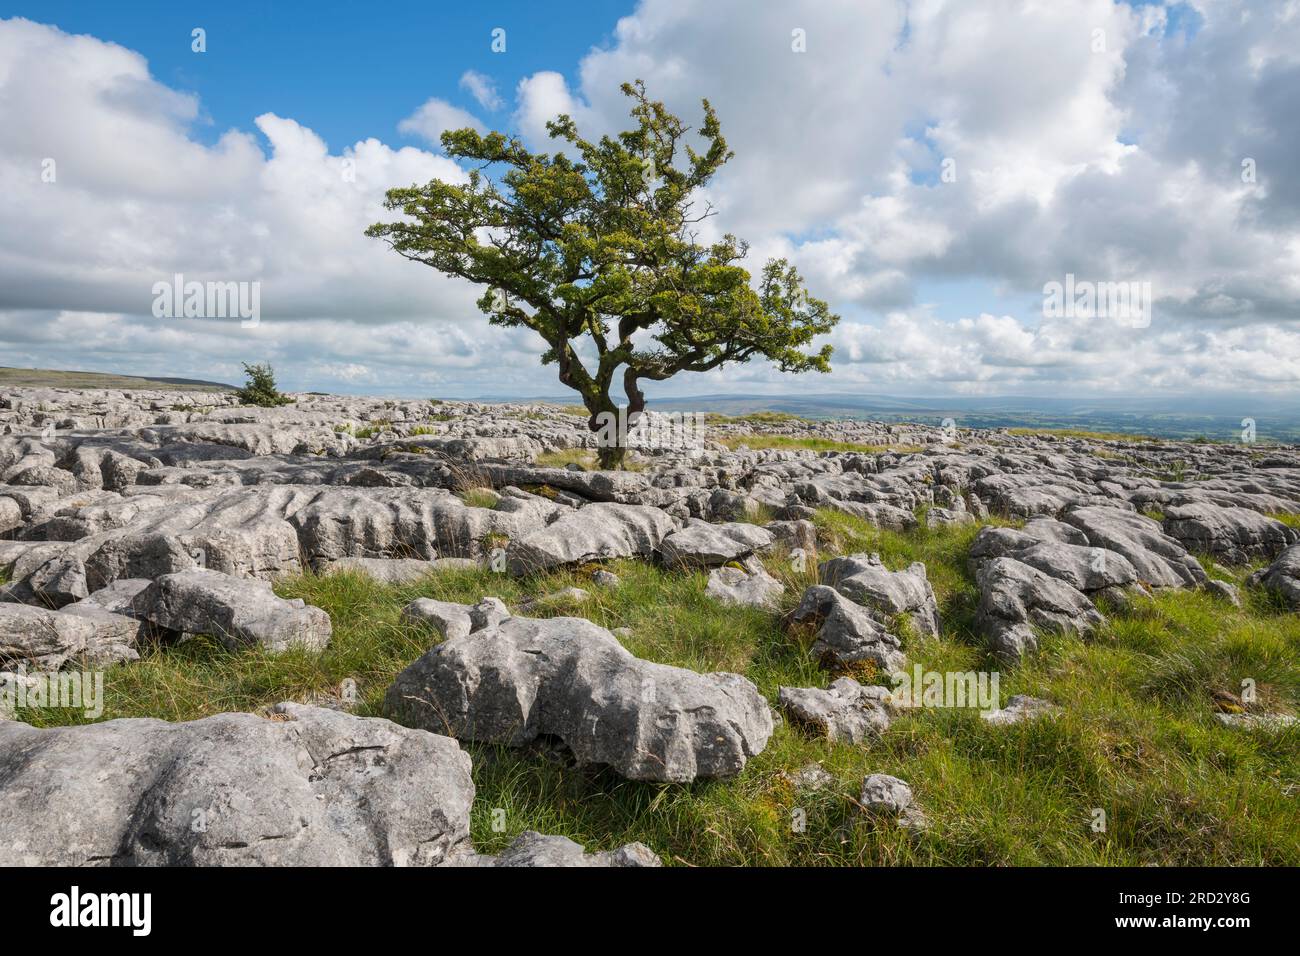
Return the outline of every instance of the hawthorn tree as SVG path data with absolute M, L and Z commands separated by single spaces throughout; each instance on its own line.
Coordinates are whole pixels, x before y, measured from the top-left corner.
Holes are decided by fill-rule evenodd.
M 708 206 L 696 212 L 698 192 L 731 157 L 712 106 L 704 99 L 700 153 L 683 140 L 689 128 L 660 102 L 648 100 L 643 82 L 620 87 L 632 102 L 633 129 L 592 142 L 581 137 L 572 118 L 564 114 L 546 124 L 551 137 L 568 144 L 568 152 L 531 153 L 515 138 L 466 128 L 441 134 L 445 154 L 469 164 L 467 185 L 439 182 L 388 190 L 384 207 L 406 218 L 370 226 L 366 235 L 382 239 L 404 257 L 488 288 L 477 304 L 494 325 L 534 329 L 548 345 L 541 361 L 558 366 L 559 381 L 580 393 L 593 433 L 619 411 L 609 392 L 620 373 L 627 402 L 626 419 L 634 424 L 646 406 L 642 382 L 665 380 L 680 372 L 700 372 L 763 355 L 784 372 L 829 371 L 830 345 L 808 355 L 800 349 L 839 322 L 826 303 L 809 295 L 798 272 L 785 259 L 768 260 L 754 289 L 749 272 L 739 263 L 747 256 L 748 244 L 729 234 L 709 245 L 699 243 L 697 226 L 714 211 Z M 626 448 L 620 442 L 599 448 L 601 468 L 620 468 Z

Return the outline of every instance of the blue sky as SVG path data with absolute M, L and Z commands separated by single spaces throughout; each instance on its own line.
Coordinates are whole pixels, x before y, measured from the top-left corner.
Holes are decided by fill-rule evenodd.
M 375 4 L 322 0 L 305 5 L 242 2 L 184 3 L 143 0 L 120 3 L 43 1 L 36 3 L 0 3 L 0 16 L 20 16 L 117 43 L 146 55 L 156 79 L 174 88 L 200 95 L 205 120 L 194 128 L 195 137 L 211 143 L 227 128 L 252 129 L 251 118 L 268 111 L 295 118 L 337 148 L 371 136 L 394 138 L 399 121 L 428 96 L 437 95 L 465 108 L 475 107 L 472 98 L 457 86 L 467 68 L 493 75 L 502 89 L 511 90 L 521 78 L 543 69 L 571 73 L 590 48 L 608 42 L 617 19 L 633 9 L 632 2 L 560 0 L 495 0 L 491 3 L 456 3 L 439 0 Z M 507 24 L 507 56 L 491 52 L 491 30 Z M 191 31 L 198 26 L 207 31 L 207 52 L 199 57 L 191 51 Z
M 852 392 L 905 395 L 1117 395 L 1294 394 L 1300 384 L 1300 133 L 1300 20 L 1283 3 L 964 0 L 754 0 L 353 4 L 49 3 L 0 6 L 0 310 L 0 363 L 233 379 L 242 361 L 271 360 L 291 387 L 394 394 L 556 394 L 533 333 L 489 327 L 473 305 L 478 292 L 397 257 L 363 234 L 387 188 L 465 173 L 441 153 L 437 133 L 449 123 L 510 130 L 534 149 L 550 149 L 544 121 L 567 111 L 588 136 L 619 130 L 627 121 L 618 83 L 639 77 L 689 123 L 698 123 L 700 98 L 713 102 L 735 156 L 703 196 L 718 210 L 703 239 L 730 230 L 751 242 L 751 272 L 772 256 L 788 257 L 839 315 L 831 375 L 797 379 L 759 362 L 665 383 L 665 394 Z M 253 329 L 227 320 L 163 320 L 149 313 L 152 286 L 178 272 L 209 280 L 260 283 L 263 321 Z M 1069 275 L 1092 283 L 1147 282 L 1154 299 L 1148 322 L 1126 324 L 1095 315 L 1048 316 L 1042 290 Z M 506 29 L 506 53 L 492 52 L 492 30 Z M 193 28 L 206 30 L 206 52 L 191 51 Z M 956 179 L 938 175 L 950 159 Z

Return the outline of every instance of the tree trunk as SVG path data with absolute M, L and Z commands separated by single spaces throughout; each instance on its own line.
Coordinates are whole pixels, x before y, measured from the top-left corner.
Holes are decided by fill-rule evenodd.
M 597 451 L 600 470 L 618 470 L 622 469 L 626 452 L 626 448 L 621 445 L 599 447 Z
M 622 468 L 626 450 L 618 416 L 618 409 L 607 395 L 599 395 L 594 398 L 583 397 L 590 415 L 588 425 L 590 431 L 598 437 L 597 454 L 600 470 L 617 470 Z

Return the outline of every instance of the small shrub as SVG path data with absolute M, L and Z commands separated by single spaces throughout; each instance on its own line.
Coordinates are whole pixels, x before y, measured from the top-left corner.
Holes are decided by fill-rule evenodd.
M 242 404 L 264 407 L 276 407 L 291 403 L 291 399 L 280 392 L 276 386 L 273 367 L 268 363 L 249 364 L 242 363 L 247 380 L 244 386 L 236 391 Z

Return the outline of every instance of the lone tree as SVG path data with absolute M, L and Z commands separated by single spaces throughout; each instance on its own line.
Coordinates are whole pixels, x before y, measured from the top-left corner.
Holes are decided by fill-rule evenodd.
M 647 404 L 641 382 L 666 380 L 680 371 L 701 372 L 762 355 L 786 372 L 829 371 L 830 345 L 808 355 L 799 350 L 839 322 L 825 302 L 809 296 L 797 271 L 783 258 L 767 262 L 756 290 L 742 265 L 749 245 L 729 234 L 709 246 L 698 243 L 697 225 L 714 212 L 710 206 L 695 212 L 695 195 L 731 157 L 712 106 L 703 100 L 702 153 L 682 141 L 689 129 L 661 103 L 647 99 L 644 82 L 620 87 L 631 100 L 635 128 L 593 143 L 581 137 L 572 118 L 564 114 L 546 124 L 551 137 L 569 143 L 575 156 L 528 152 L 517 138 L 465 128 L 441 134 L 445 154 L 472 163 L 467 186 L 440 182 L 388 190 L 384 208 L 404 214 L 405 220 L 371 225 L 366 234 L 386 241 L 402 256 L 488 288 L 477 304 L 493 324 L 533 328 L 549 346 L 541 361 L 558 365 L 560 382 L 580 393 L 593 433 L 619 412 L 609 392 L 621 368 L 629 422 L 635 423 Z M 620 467 L 625 450 L 622 441 L 599 449 L 601 468 Z

